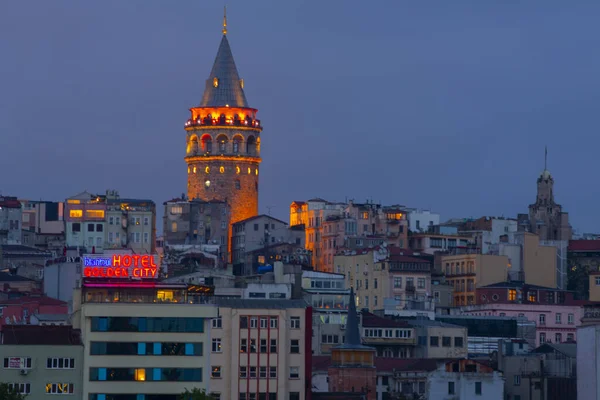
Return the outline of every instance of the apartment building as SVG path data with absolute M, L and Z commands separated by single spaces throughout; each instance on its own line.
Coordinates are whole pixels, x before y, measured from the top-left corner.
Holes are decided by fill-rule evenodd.
M 508 273 L 510 265 L 508 256 L 489 255 L 457 252 L 457 254 L 442 256 L 441 260 L 447 283 L 454 287 L 454 306 L 474 304 L 477 303 L 475 290 L 478 287 L 506 281 L 508 277 Z
M 220 254 L 223 260 L 227 260 L 229 239 L 228 237 L 230 216 L 230 208 L 227 202 L 218 200 L 203 201 L 198 199 L 190 200 L 175 198 L 164 203 L 163 230 L 165 246 L 182 245 L 203 245 L 218 246 Z
M 304 300 L 261 300 L 239 299 L 218 299 L 219 317 L 212 322 L 209 364 L 210 376 L 207 386 L 209 392 L 219 399 L 236 400 L 265 399 L 269 400 L 282 399 L 297 400 L 310 398 L 311 390 L 305 383 L 311 377 L 311 366 L 312 310 Z
M 335 272 L 333 259 L 339 249 L 358 249 L 377 246 L 384 243 L 402 248 L 407 247 L 408 243 L 408 224 L 407 217 L 404 207 L 397 205 L 385 206 L 369 202 L 360 204 L 353 201 L 346 203 L 334 203 L 319 198 L 306 201 L 294 201 L 290 207 L 290 226 L 305 225 L 306 248 L 312 252 L 313 258 L 313 265 L 319 270 L 330 272 Z
M 304 247 L 305 241 L 305 232 L 301 229 L 291 229 L 287 223 L 276 218 L 266 215 L 258 215 L 235 223 L 232 227 L 232 263 L 236 264 L 245 263 L 247 254 L 263 249 L 278 245 L 289 244 Z
M 379 246 L 375 248 L 340 252 L 334 259 L 336 271 L 345 276 L 346 280 L 346 287 L 354 287 L 357 295 L 357 303 L 360 307 L 373 311 L 385 308 L 383 303 L 393 301 L 394 308 L 401 309 L 411 309 L 418 308 L 431 297 L 431 262 L 426 259 L 420 258 L 408 250 L 385 246 Z
M 0 380 L 11 388 L 33 400 L 48 398 L 50 394 L 55 398 L 84 398 L 82 394 L 82 372 L 84 350 L 79 333 L 70 326 L 26 325 L 5 325 L 2 329 L 2 342 L 0 346 L 0 359 L 3 363 L 0 369 Z
M 128 248 L 137 254 L 155 254 L 156 230 L 156 206 L 152 200 L 121 198 L 117 190 L 108 190 L 104 198 L 106 203 L 106 221 L 105 248 L 110 249 L 117 249 Z
M 22 237 L 22 210 L 21 203 L 15 197 L 0 196 L 0 244 L 20 244 Z

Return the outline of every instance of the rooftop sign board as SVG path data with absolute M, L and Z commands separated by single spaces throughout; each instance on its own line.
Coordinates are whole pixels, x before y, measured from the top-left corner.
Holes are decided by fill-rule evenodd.
M 84 255 L 82 258 L 82 265 L 83 277 L 88 278 L 117 278 L 158 279 L 158 267 L 154 255 L 118 254 L 108 255 L 95 255 Z

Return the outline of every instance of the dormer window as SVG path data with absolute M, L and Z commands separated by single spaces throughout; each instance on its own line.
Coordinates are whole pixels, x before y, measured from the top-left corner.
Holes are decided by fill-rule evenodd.
M 213 85 L 216 89 L 218 87 L 219 83 L 219 81 L 217 77 L 214 77 L 213 80 Z

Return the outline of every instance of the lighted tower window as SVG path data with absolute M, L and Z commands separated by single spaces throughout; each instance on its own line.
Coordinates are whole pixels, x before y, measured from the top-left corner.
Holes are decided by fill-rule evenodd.
M 196 167 L 193 167 L 193 173 L 195 174 L 197 171 Z
M 240 86 L 243 90 L 244 86 L 244 79 L 240 79 Z
M 255 169 L 255 175 L 258 175 L 258 169 Z
M 221 166 L 219 170 L 220 173 L 224 173 L 225 170 L 223 166 Z
M 248 174 L 251 174 L 251 169 L 252 168 L 248 167 Z
M 213 79 L 213 85 L 216 89 L 218 87 L 219 83 L 218 79 L 219 78 L 215 77 Z
M 208 173 L 206 174 L 210 173 L 210 168 L 211 167 L 207 166 L 205 168 L 205 173 Z
M 241 170 L 239 166 L 236 166 L 236 174 L 240 174 Z
M 209 181 L 211 180 L 206 180 L 205 183 L 205 185 L 207 188 L 210 187 L 211 182 Z
M 188 167 L 187 172 L 188 170 L 188 175 L 190 172 L 190 167 Z

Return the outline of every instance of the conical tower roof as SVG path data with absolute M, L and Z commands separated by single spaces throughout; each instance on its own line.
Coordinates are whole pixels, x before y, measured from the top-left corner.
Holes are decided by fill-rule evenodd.
M 209 77 L 206 82 L 206 87 L 199 107 L 223 107 L 227 106 L 234 107 L 248 107 L 248 105 L 243 88 L 243 83 L 239 76 L 225 30 Z
M 356 307 L 356 301 L 353 288 L 351 288 L 350 295 L 350 300 L 348 309 L 348 313 L 346 327 L 345 343 L 346 347 L 353 347 L 355 346 L 362 347 L 361 339 L 360 337 L 359 322 Z

